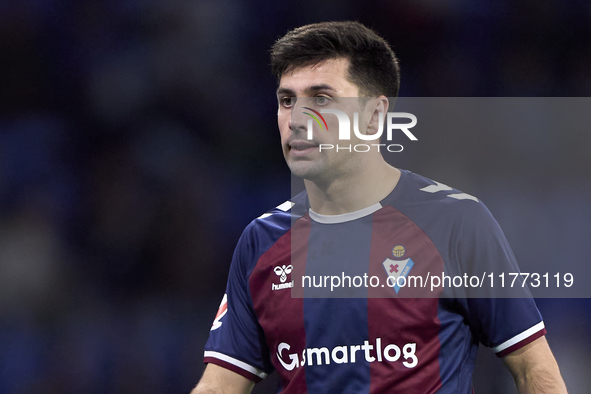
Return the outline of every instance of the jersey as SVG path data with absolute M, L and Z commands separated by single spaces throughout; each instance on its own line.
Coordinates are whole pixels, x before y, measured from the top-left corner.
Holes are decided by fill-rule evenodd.
M 327 216 L 311 212 L 305 191 L 250 223 L 242 234 L 234 253 L 225 294 L 205 347 L 204 360 L 224 367 L 257 382 L 275 369 L 279 373 L 282 393 L 471 393 L 474 364 L 479 343 L 491 348 L 499 356 L 503 356 L 546 334 L 542 318 L 526 287 L 517 286 L 518 297 L 472 297 L 463 286 L 435 287 L 436 296 L 422 297 L 420 286 L 405 286 L 402 279 L 420 278 L 429 283 L 429 275 L 453 276 L 465 273 L 485 279 L 490 272 L 519 272 L 513 253 L 499 226 L 483 203 L 473 196 L 405 170 L 401 170 L 401 178 L 392 192 L 378 204 L 353 213 Z M 335 277 L 345 283 L 336 289 L 325 278 L 336 282 Z M 359 282 L 365 278 L 377 278 L 370 284 Z

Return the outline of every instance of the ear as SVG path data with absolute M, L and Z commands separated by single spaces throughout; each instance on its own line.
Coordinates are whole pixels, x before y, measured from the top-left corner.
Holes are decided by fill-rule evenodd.
M 380 117 L 382 117 L 382 125 L 385 124 L 385 119 L 389 106 L 389 102 L 387 97 L 383 95 L 371 100 L 367 104 L 370 111 L 372 111 L 370 120 L 367 129 L 367 134 L 372 135 L 378 133 L 380 121 Z

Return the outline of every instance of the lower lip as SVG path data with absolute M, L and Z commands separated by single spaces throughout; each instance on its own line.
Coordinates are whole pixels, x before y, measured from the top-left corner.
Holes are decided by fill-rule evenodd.
M 296 157 L 301 157 L 309 155 L 310 153 L 318 151 L 318 147 L 314 146 L 303 150 L 291 149 L 290 150 L 290 155 Z

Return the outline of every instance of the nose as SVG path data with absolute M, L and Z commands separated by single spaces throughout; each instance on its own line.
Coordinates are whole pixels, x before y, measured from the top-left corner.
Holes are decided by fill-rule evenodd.
M 307 133 L 308 120 L 311 119 L 305 112 L 310 112 L 303 108 L 310 104 L 310 100 L 307 98 L 303 98 L 301 97 L 296 100 L 292 107 L 291 116 L 289 122 L 289 127 L 293 134 L 299 135 L 297 134 L 303 135 Z

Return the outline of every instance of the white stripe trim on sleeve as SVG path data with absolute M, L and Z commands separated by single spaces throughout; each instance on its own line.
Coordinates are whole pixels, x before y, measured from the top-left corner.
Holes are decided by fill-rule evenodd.
M 518 343 L 539 331 L 545 328 L 544 322 L 542 321 L 537 324 L 519 334 L 497 346 L 492 349 L 496 353 L 500 352 Z
M 286 212 L 292 208 L 295 204 L 289 200 L 277 206 L 276 208 L 282 211 Z M 263 219 L 269 217 L 273 215 L 272 213 L 265 213 L 260 216 L 256 219 Z
M 229 363 L 261 378 L 264 379 L 268 374 L 248 364 L 234 358 L 218 352 L 212 351 L 204 351 L 204 357 L 210 357 L 218 359 Z
M 296 204 L 288 200 L 276 207 L 276 208 L 285 212 L 286 212 L 290 209 Z

